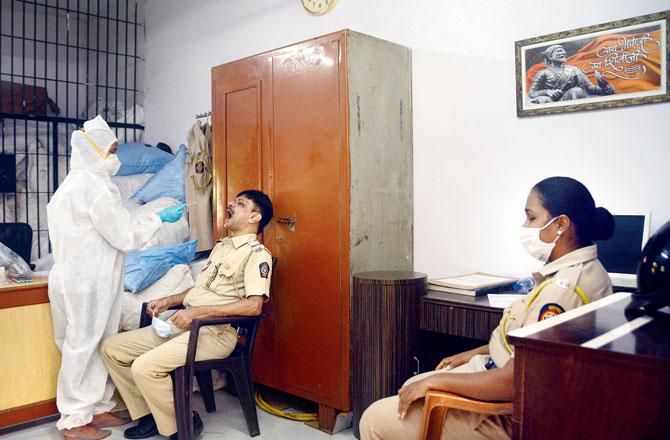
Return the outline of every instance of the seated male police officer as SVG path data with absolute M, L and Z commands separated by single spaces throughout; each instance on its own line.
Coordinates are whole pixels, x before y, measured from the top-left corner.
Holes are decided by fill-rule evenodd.
M 184 364 L 189 338 L 189 330 L 192 320 L 233 316 L 255 316 L 261 313 L 264 301 L 268 299 L 271 274 L 271 253 L 255 239 L 272 218 L 273 210 L 271 201 L 263 192 L 249 189 L 238 194 L 234 202 L 228 203 L 224 225 L 229 235 L 218 241 L 211 253 L 207 264 L 197 278 L 195 286 L 183 293 L 152 301 L 148 304 L 147 313 L 155 317 L 172 306 L 183 305 L 188 307 L 178 311 L 167 321 L 147 327 L 115 335 L 104 340 L 101 349 L 103 360 L 133 420 L 139 420 L 138 424 L 124 432 L 125 437 L 131 439 L 148 438 L 158 433 L 177 439 L 177 430 L 170 372 Z M 237 331 L 229 325 L 203 327 L 200 331 L 196 357 L 198 361 L 229 356 L 237 343 Z M 93 426 L 100 428 L 121 424 L 113 414 L 106 413 L 93 420 Z M 197 434 L 202 432 L 203 424 L 198 414 L 194 411 L 194 429 Z

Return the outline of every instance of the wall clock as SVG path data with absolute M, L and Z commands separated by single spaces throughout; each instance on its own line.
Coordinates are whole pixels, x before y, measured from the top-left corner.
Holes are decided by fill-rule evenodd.
M 311 13 L 319 15 L 325 14 L 333 8 L 337 0 L 301 0 L 304 8 Z

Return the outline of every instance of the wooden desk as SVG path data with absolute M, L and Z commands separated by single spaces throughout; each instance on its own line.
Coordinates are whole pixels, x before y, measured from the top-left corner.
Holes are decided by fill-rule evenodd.
M 486 295 L 475 297 L 428 290 L 427 294 L 420 298 L 420 331 L 417 350 L 417 358 L 419 362 L 419 372 L 431 371 L 444 357 L 472 349 L 487 343 L 492 332 L 498 324 L 502 316 L 503 309 L 491 307 Z
M 515 383 L 517 388 L 514 405 L 515 439 L 670 439 L 670 325 L 670 307 L 649 322 L 632 331 L 626 328 L 645 321 L 624 311 L 630 300 L 630 293 L 618 293 L 611 296 L 545 321 L 510 332 L 509 337 L 515 348 Z M 621 333 L 607 338 L 617 328 Z
M 428 290 L 427 294 L 420 299 L 420 329 L 422 330 L 486 341 L 490 338 L 491 333 L 498 325 L 503 313 L 503 309 L 491 307 L 486 295 L 473 297 L 436 291 Z
M 18 284 L 10 280 L 0 285 L 0 369 L 0 434 L 13 430 L 19 425 L 58 414 L 55 401 L 57 376 L 60 365 L 60 354 L 54 342 L 52 321 L 47 290 L 47 277 L 37 277 L 32 283 Z

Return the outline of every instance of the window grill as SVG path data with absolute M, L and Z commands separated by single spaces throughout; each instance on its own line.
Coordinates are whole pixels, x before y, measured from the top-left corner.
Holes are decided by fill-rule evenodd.
M 82 126 L 84 121 L 100 114 L 115 132 L 120 142 L 141 141 L 143 137 L 144 61 L 145 24 L 143 0 L 1 0 L 0 27 L 0 100 L 1 104 L 0 125 L 2 136 L 0 147 L 0 215 L 3 223 L 27 223 L 33 228 L 32 260 L 45 256 L 50 250 L 47 227 L 46 204 L 69 170 L 70 148 L 69 140 L 72 132 Z

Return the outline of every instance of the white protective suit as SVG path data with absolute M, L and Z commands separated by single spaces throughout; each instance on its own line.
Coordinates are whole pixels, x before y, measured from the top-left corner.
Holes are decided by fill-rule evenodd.
M 72 149 L 71 170 L 47 205 L 48 225 L 55 263 L 49 275 L 48 290 L 53 320 L 55 341 L 62 354 L 62 361 L 57 384 L 57 404 L 61 417 L 57 424 L 58 429 L 67 429 L 88 424 L 93 415 L 111 410 L 114 406 L 112 399 L 114 388 L 99 354 L 99 344 L 104 337 L 118 333 L 124 282 L 124 255 L 122 251 L 139 248 L 158 231 L 162 224 L 156 213 L 134 221 L 122 204 L 118 188 L 111 181 L 110 174 L 119 167 L 110 166 L 110 161 L 102 156 L 117 139 L 103 119 L 98 117 L 84 123 L 85 134 L 80 130 L 73 132 L 71 140 Z

